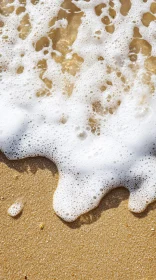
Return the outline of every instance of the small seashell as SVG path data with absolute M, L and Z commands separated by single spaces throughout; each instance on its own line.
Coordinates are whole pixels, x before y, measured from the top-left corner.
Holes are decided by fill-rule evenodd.
M 24 205 L 22 201 L 17 201 L 11 205 L 8 210 L 8 214 L 12 217 L 15 217 L 22 212 Z

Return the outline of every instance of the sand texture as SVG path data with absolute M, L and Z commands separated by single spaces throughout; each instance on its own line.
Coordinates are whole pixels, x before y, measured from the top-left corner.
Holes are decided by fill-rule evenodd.
M 1 225 L 0 238 L 1 242 L 0 263 L 0 280 L 21 280 L 23 279 L 34 280 L 99 280 L 127 279 L 142 280 L 148 279 L 152 280 L 156 279 L 156 227 L 155 223 L 156 217 L 156 203 L 151 204 L 144 213 L 135 215 L 128 211 L 127 204 L 129 194 L 127 190 L 123 188 L 117 189 L 108 194 L 101 202 L 98 208 L 80 218 L 75 222 L 69 224 L 64 222 L 56 216 L 52 208 L 52 197 L 57 185 L 58 175 L 55 165 L 46 159 L 38 158 L 15 161 L 8 161 L 2 153 L 0 156 L 0 174 L 1 178 L 0 189 L 0 205 Z M 17 199 L 22 197 L 25 204 L 23 212 L 18 218 L 14 219 L 7 214 L 7 209 Z

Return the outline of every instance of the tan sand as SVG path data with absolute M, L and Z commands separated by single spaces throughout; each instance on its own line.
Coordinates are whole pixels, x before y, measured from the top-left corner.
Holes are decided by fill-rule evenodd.
M 69 224 L 64 222 L 56 216 L 52 208 L 52 197 L 57 185 L 58 175 L 56 167 L 48 160 L 39 158 L 16 161 L 8 161 L 2 153 L 0 156 L 0 174 L 1 178 L 0 197 L 1 197 L 0 204 L 1 225 L 0 236 L 1 243 L 0 260 L 0 280 L 20 280 L 24 279 L 33 280 L 108 280 L 135 280 L 156 279 L 156 210 L 156 203 L 150 205 L 146 211 L 142 214 L 134 215 L 127 210 L 128 191 L 120 188 L 113 191 L 104 198 L 99 207 L 82 217 L 76 222 Z M 23 213 L 18 218 L 14 219 L 7 215 L 7 211 L 8 207 L 22 196 L 25 203 Z M 76 39 L 77 31 L 77 23 L 80 24 L 81 13 L 73 17 L 73 22 L 70 18 L 72 29 L 72 38 Z M 60 40 L 69 36 L 69 45 L 71 44 L 70 39 L 70 33 L 63 29 L 60 32 Z M 57 49 L 61 52 L 61 44 L 59 44 L 59 37 L 54 34 L 54 38 L 52 37 Z M 4 14 L 8 14 L 10 8 L 6 9 L 6 1 L 1 8 Z M 21 34 L 27 31 L 23 21 L 23 26 L 21 26 Z M 64 1 L 64 8 L 69 5 L 71 1 Z M 67 91 L 70 96 L 72 87 L 68 85 Z M 60 11 L 58 15 L 58 19 L 62 17 L 64 12 Z M 66 66 L 66 59 L 62 61 L 56 61 Z M 129 2 L 125 0 L 124 10 Z M 77 56 L 78 63 L 83 62 Z
M 20 280 L 24 279 L 33 280 L 68 280 L 72 279 L 81 280 L 111 280 L 115 279 L 126 280 L 133 279 L 135 280 L 156 279 L 156 203 L 151 204 L 143 214 L 134 215 L 127 210 L 128 192 L 126 189 L 122 188 L 114 190 L 103 199 L 99 207 L 73 223 L 69 224 L 64 222 L 56 216 L 52 208 L 52 197 L 57 185 L 58 177 L 57 169 L 49 160 L 40 158 L 15 161 L 8 161 L 3 154 L 0 155 L 1 197 L 0 204 L 1 226 L 0 237 L 1 243 L 0 268 L 0 280 Z M 7 214 L 7 209 L 18 197 L 23 197 L 25 204 L 23 212 L 20 217 L 14 219 Z

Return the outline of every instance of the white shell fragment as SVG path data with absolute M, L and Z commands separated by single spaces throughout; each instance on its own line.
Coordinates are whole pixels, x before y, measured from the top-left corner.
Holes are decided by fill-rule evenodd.
M 8 214 L 12 217 L 15 217 L 22 212 L 24 206 L 22 202 L 21 201 L 17 201 L 19 202 L 16 202 L 10 206 L 8 210 Z

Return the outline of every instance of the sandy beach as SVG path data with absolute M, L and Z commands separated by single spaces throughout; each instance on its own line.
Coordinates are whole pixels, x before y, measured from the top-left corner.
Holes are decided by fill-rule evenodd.
M 71 223 L 67 223 L 60 219 L 55 213 L 52 206 L 53 195 L 57 187 L 59 176 L 56 166 L 48 159 L 37 157 L 14 161 L 9 160 L 0 152 L 0 208 L 1 222 L 0 239 L 1 243 L 0 252 L 0 280 L 156 280 L 156 202 L 149 205 L 143 213 L 139 214 L 131 213 L 128 209 L 128 203 L 129 191 L 124 188 L 115 189 L 105 196 L 98 207 Z M 63 1 L 57 14 L 47 22 L 47 30 L 44 26 L 49 10 L 49 6 L 45 15 L 45 19 L 37 17 L 37 27 L 33 27 L 34 23 L 31 19 L 33 12 L 29 16 L 30 2 L 34 5 L 30 8 L 37 11 L 37 4 L 41 1 L 28 1 L 22 0 L 16 5 L 13 0 L 5 1 L 0 1 L 1 13 L 5 20 L 13 13 L 20 18 L 16 28 L 18 32 L 18 41 L 25 40 L 24 47 L 29 45 L 29 35 L 33 31 L 36 36 L 38 24 L 43 23 L 43 33 L 40 38 L 35 37 L 30 46 L 34 47 L 32 57 L 36 59 L 32 63 L 31 68 L 38 73 L 40 79 L 38 88 L 32 91 L 28 88 L 31 94 L 27 99 L 21 110 L 26 111 L 27 103 L 35 97 L 37 101 L 62 93 L 62 100 L 66 95 L 69 99 L 74 90 L 74 79 L 85 63 L 83 57 L 73 51 L 72 56 L 69 52 L 76 41 L 78 30 L 82 20 L 85 21 L 87 13 L 91 9 L 86 7 L 86 14 L 70 1 Z M 131 85 L 127 83 L 124 67 L 122 72 L 122 60 L 117 56 L 118 64 L 113 67 L 106 63 L 106 81 L 102 81 L 99 87 L 99 97 L 90 104 L 92 114 L 87 123 L 91 136 L 100 134 L 100 121 L 102 117 L 112 116 L 118 109 L 121 103 L 120 99 L 111 104 L 110 100 L 116 100 L 113 94 L 116 90 L 112 90 L 114 79 L 118 79 L 127 97 Z M 155 89 L 151 76 L 156 73 L 155 64 L 156 58 L 151 59 L 152 47 L 145 39 L 151 36 L 151 30 L 144 39 L 144 32 L 150 23 L 154 24 L 155 2 L 148 9 L 144 10 L 147 0 L 142 0 L 143 13 L 141 35 L 137 23 L 134 28 L 128 52 L 129 68 L 133 70 L 136 77 L 138 72 L 137 57 L 146 57 L 145 64 L 146 71 L 143 77 L 143 88 L 146 87 L 151 99 Z M 17 90 L 12 89 L 10 101 L 14 95 L 18 100 L 20 96 L 19 92 L 18 81 L 24 86 L 21 90 L 22 96 L 27 96 L 24 92 L 26 84 L 31 85 L 30 81 L 22 79 L 29 63 L 30 54 L 26 54 L 17 43 L 17 51 L 12 48 L 15 39 L 12 30 L 8 34 L 9 27 L 6 28 L 4 22 L 0 20 L 0 27 L 5 29 L 3 39 L 10 52 L 6 53 L 2 68 L 3 72 L 13 73 L 11 87 L 17 84 Z M 88 39 L 92 38 L 91 45 L 86 44 L 82 49 L 87 49 L 87 55 L 93 42 L 98 42 L 92 46 L 98 46 L 101 36 L 105 34 L 104 40 L 115 31 L 115 16 L 121 14 L 125 18 L 131 8 L 131 1 L 118 1 L 122 4 L 119 12 L 113 2 L 107 0 L 109 15 L 101 14 L 106 7 L 105 0 L 98 4 L 94 9 L 95 13 L 91 13 L 90 25 L 98 23 L 94 33 L 88 33 Z M 15 218 L 10 217 L 7 212 L 9 207 L 18 199 L 23 200 L 24 206 L 22 213 Z M 101 66 L 97 69 L 103 69 L 101 65 L 108 59 L 108 54 L 102 51 L 102 56 L 97 52 L 97 62 Z M 17 132 L 10 136 L 14 111 L 8 121 L 8 139 L 13 139 Z M 52 69 L 48 61 L 53 61 L 55 67 L 53 72 L 59 77 L 47 76 L 46 71 Z M 16 51 L 18 55 L 16 60 L 20 64 L 13 70 L 12 61 L 10 67 L 10 61 Z M 68 119 L 63 113 L 60 119 L 57 115 L 59 126 L 64 125 Z M 107 87 L 110 91 L 107 102 L 104 103 Z M 40 110 L 33 115 L 40 116 L 48 110 Z M 140 105 L 146 101 L 146 94 L 139 99 Z M 77 137 L 83 138 L 86 134 L 82 131 Z M 30 134 L 34 133 L 34 127 L 41 125 L 37 121 Z M 8 79 L 6 90 L 4 86 L 4 98 L 8 90 Z M 55 84 L 58 79 L 58 88 L 62 82 L 61 89 L 57 89 Z M 30 105 L 31 110 L 27 112 L 28 117 L 32 115 L 32 109 Z M 30 146 L 36 147 L 36 142 L 30 142 Z M 65 75 L 62 79 L 57 69 Z M 77 117 L 77 126 L 82 118 Z M 63 135 L 65 142 L 69 142 L 67 138 Z M 15 26 L 8 21 L 12 29 Z M 23 137 L 29 135 L 26 130 Z M 42 127 L 44 119 L 40 118 Z M 37 136 L 42 129 L 38 128 Z M 49 108 L 53 112 L 55 106 Z M 5 129 L 6 124 L 1 117 Z M 51 142 L 43 141 L 44 145 Z M 53 129 L 49 126 L 50 134 Z M 33 84 L 37 84 L 35 77 Z M 5 144 L 4 137 L 1 144 Z M 50 150 L 55 148 L 49 145 Z M 32 73 L 28 70 L 30 78 Z M 17 76 L 21 78 L 14 81 Z M 9 104 L 6 98 L 5 104 Z M 19 144 L 23 143 L 19 138 Z M 87 59 L 88 63 L 93 60 Z M 68 102 L 65 107 L 69 107 Z M 106 145 L 104 141 L 101 145 Z M 38 55 L 43 52 L 42 56 Z M 54 125 L 56 121 L 54 117 Z
M 151 204 L 144 213 L 135 215 L 128 211 L 127 204 L 129 195 L 127 190 L 123 188 L 115 189 L 105 197 L 101 202 L 99 207 L 72 223 L 66 223 L 56 216 L 52 208 L 52 198 L 58 182 L 58 175 L 57 170 L 54 164 L 48 160 L 43 158 L 34 158 L 16 161 L 8 161 L 2 153 L 0 159 L 1 191 L 0 196 L 1 234 L 0 232 L 1 246 L 1 253 L 0 260 L 1 264 L 0 277 L 1 280 L 20 280 L 24 279 L 33 280 L 68 280 L 72 279 L 81 280 L 111 280 L 116 279 L 151 280 L 155 280 L 156 262 L 156 228 L 155 224 L 156 214 L 156 203 Z M 14 219 L 7 214 L 7 208 L 20 197 L 25 202 L 23 212 L 18 218 Z

